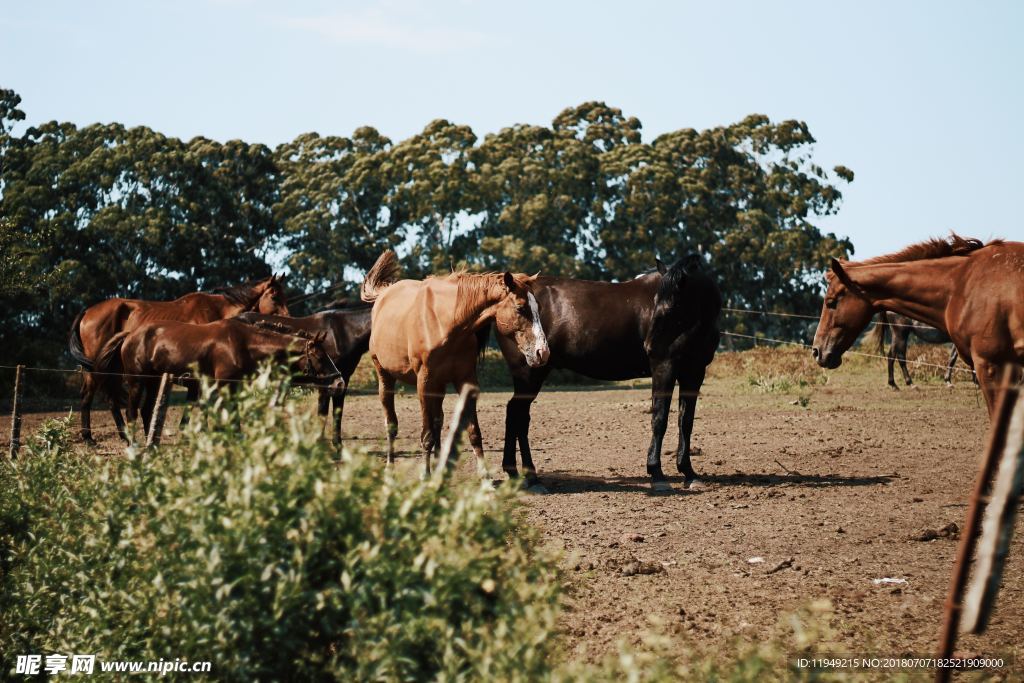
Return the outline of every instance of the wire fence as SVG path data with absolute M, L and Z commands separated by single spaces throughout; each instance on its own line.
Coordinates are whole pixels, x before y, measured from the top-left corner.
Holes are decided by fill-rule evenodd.
M 88 373 L 95 376 L 114 376 L 118 377 L 156 380 L 161 378 L 162 374 L 141 374 L 117 372 L 105 372 L 82 369 L 54 368 L 34 366 L 0 365 L 0 369 L 15 370 L 19 367 L 24 371 L 36 372 L 70 374 Z M 787 346 L 793 346 L 810 349 L 811 345 L 806 342 L 778 339 L 756 335 L 725 331 L 720 334 L 734 338 L 750 340 L 757 344 L 763 343 Z M 819 316 L 796 313 L 724 307 L 722 311 L 751 315 L 760 315 L 817 320 Z M 346 395 L 362 396 L 380 395 L 381 389 L 371 390 L 353 388 L 346 388 Z M 928 367 L 946 370 L 948 366 L 921 360 L 906 359 L 906 363 L 919 367 Z M 846 354 L 889 361 L 887 356 L 860 351 L 851 350 L 845 352 Z M 188 373 L 172 377 L 174 382 L 180 384 L 187 381 L 195 381 L 199 378 Z M 450 394 L 447 392 L 417 392 L 423 397 L 442 398 Z M 877 326 L 904 327 L 909 325 L 888 322 L 874 321 L 868 327 Z M 246 379 L 224 378 L 215 381 L 223 384 L 240 383 Z M 954 366 L 953 371 L 973 375 L 973 370 Z M 513 394 L 513 398 L 532 398 L 534 394 Z M 684 392 L 683 395 L 701 395 L 701 392 Z M 405 394 L 404 390 L 390 390 L 395 394 Z M 307 384 L 316 385 L 315 380 Z

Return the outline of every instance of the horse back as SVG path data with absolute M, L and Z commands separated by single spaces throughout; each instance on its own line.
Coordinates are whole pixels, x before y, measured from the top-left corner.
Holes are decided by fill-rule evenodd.
M 142 374 L 160 374 L 166 372 L 179 375 L 188 371 L 197 364 L 201 373 L 212 374 L 213 359 L 217 355 L 235 355 L 234 348 L 239 345 L 239 331 L 226 320 L 203 324 L 194 324 L 170 319 L 140 323 L 130 334 L 123 347 L 122 356 L 126 368 L 135 368 L 127 371 Z M 235 325 L 247 327 L 236 321 Z
M 553 367 L 570 369 L 596 379 L 618 380 L 649 375 L 650 371 L 644 343 L 649 326 L 660 276 L 649 275 L 622 283 L 611 283 L 550 277 L 539 277 L 534 286 L 551 355 L 548 364 Z M 498 338 L 507 360 L 511 357 L 525 363 L 513 344 Z

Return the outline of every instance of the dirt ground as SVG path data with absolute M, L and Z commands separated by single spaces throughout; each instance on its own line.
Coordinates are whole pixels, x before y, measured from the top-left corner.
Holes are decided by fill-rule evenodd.
M 529 517 L 552 546 L 563 549 L 567 599 L 562 621 L 572 656 L 593 661 L 616 651 L 617 641 L 636 642 L 654 623 L 702 648 L 738 639 L 756 642 L 775 630 L 783 616 L 824 598 L 832 603 L 834 636 L 839 650 L 858 655 L 933 654 L 956 547 L 954 539 L 911 540 L 924 531 L 964 524 L 965 505 L 987 429 L 986 412 L 972 383 L 962 380 L 952 391 L 936 381 L 895 393 L 885 387 L 882 367 L 839 369 L 806 384 L 794 378 L 762 376 L 735 363 L 718 369 L 705 385 L 694 430 L 694 444 L 703 451 L 693 461 L 705 484 L 698 490 L 683 490 L 677 477 L 669 494 L 652 493 L 644 469 L 649 433 L 649 391 L 642 386 L 544 390 L 534 407 L 531 437 L 538 469 L 549 493 L 525 497 Z M 1019 523 L 991 627 L 986 635 L 961 639 L 963 651 L 984 655 L 1020 655 L 1024 627 L 1024 531 Z M 348 400 L 344 430 L 350 444 L 380 448 L 383 418 L 376 396 L 360 395 Z M 506 389 L 483 393 L 479 411 L 491 472 L 499 477 Z M 413 394 L 399 396 L 400 447 L 406 454 L 399 467 L 417 468 L 418 405 Z M 97 414 L 98 433 L 105 447 L 113 447 L 110 416 Z M 676 442 L 675 410 L 665 445 L 672 452 Z M 657 568 L 657 574 L 635 573 L 634 559 Z M 887 577 L 907 580 L 902 585 L 875 585 L 872 580 Z M 27 431 L 48 415 L 36 413 L 25 418 Z M 459 465 L 466 476 L 473 476 L 472 456 Z M 665 457 L 666 472 L 675 472 L 672 456 Z

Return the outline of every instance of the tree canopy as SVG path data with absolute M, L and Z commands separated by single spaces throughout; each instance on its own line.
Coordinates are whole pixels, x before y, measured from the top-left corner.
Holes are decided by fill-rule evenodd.
M 702 130 L 684 128 L 643 142 L 641 121 L 599 101 L 564 109 L 548 126 L 514 125 L 479 139 L 469 127 L 438 118 L 411 138 L 396 143 L 369 126 L 344 137 L 307 133 L 275 148 L 237 140 L 219 142 L 200 137 L 185 141 L 145 128 L 112 123 L 83 126 L 53 121 L 27 127 L 17 92 L 0 89 L 0 334 L 7 359 L 61 360 L 69 323 L 85 306 L 115 295 L 165 300 L 190 291 L 264 277 L 274 264 L 287 264 L 293 285 L 308 292 L 360 277 L 384 248 L 397 248 L 410 276 L 447 271 L 451 266 L 516 270 L 595 279 L 625 280 L 652 267 L 656 256 L 666 261 L 697 252 L 719 282 L 729 307 L 813 313 L 827 259 L 852 253 L 851 241 L 818 230 L 814 219 L 838 211 L 842 196 L 832 178 L 852 182 L 853 172 L 839 165 L 829 174 L 812 160 L 814 139 L 805 123 L 753 115 L 729 125 Z M 766 334 L 803 333 L 784 319 L 746 316 L 726 319 L 725 329 Z

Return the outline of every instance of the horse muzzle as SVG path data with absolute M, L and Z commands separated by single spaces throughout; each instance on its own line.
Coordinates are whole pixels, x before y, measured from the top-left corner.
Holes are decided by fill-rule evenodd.
M 533 368 L 540 367 L 546 364 L 550 357 L 550 350 L 547 344 L 545 344 L 536 346 L 531 353 L 526 353 L 525 355 L 528 366 Z
M 812 348 L 812 355 L 820 367 L 827 369 L 836 369 L 841 365 L 842 361 L 841 354 L 836 354 L 830 350 L 823 351 L 816 346 Z

